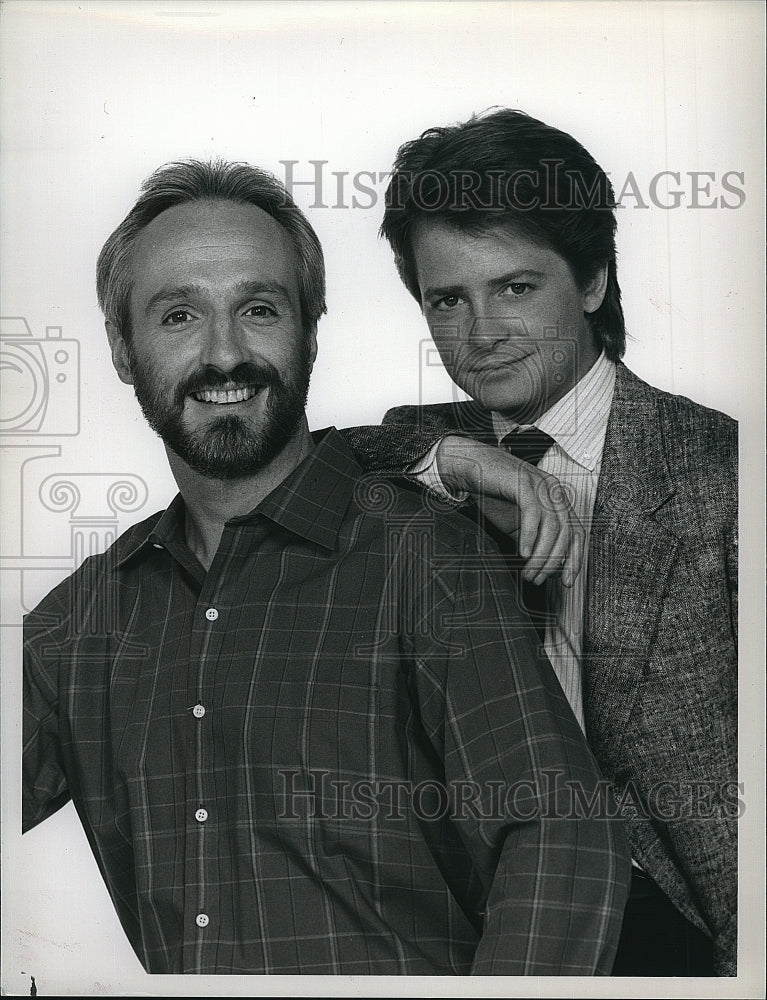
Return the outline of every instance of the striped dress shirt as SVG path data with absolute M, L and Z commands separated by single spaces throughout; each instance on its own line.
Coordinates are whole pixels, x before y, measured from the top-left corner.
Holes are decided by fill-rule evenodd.
M 536 420 L 535 426 L 550 435 L 555 442 L 537 463 L 540 470 L 556 477 L 566 490 L 571 506 L 586 531 L 582 568 L 571 587 L 565 587 L 559 578 L 548 579 L 543 585 L 546 589 L 546 603 L 551 617 L 547 623 L 544 647 L 580 725 L 584 728 L 581 666 L 589 540 L 606 430 L 615 383 L 615 365 L 603 352 L 595 364 L 571 390 Z M 493 413 L 493 424 L 499 443 L 509 432 L 526 429 L 497 413 Z
M 534 425 L 551 436 L 555 442 L 538 462 L 538 468 L 556 477 L 565 488 L 572 507 L 587 532 L 581 571 L 571 587 L 564 587 L 558 577 L 545 582 L 548 618 L 544 647 L 580 726 L 584 728 L 581 663 L 589 540 L 606 430 L 615 385 L 615 365 L 603 352 L 595 364 L 571 390 L 541 416 Z M 436 464 L 437 442 L 424 459 L 412 465 L 408 471 L 435 492 L 456 499 L 441 483 Z M 495 411 L 491 416 L 498 443 L 508 434 L 532 426 L 517 424 Z
M 436 512 L 426 494 L 365 476 L 337 432 L 329 430 L 305 461 L 248 515 L 227 521 L 214 561 L 206 573 L 185 544 L 183 501 L 131 528 L 103 555 L 91 557 L 25 618 L 24 827 L 30 829 L 72 798 L 129 940 L 146 970 L 155 973 L 467 974 L 607 974 L 611 968 L 630 878 L 625 836 L 591 753 L 552 672 L 537 662 L 535 633 L 520 612 L 511 579 L 499 571 L 467 519 L 454 512 Z

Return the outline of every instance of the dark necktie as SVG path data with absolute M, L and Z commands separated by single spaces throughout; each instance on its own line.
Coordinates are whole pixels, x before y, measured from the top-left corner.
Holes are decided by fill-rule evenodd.
M 544 432 L 535 427 L 528 430 L 512 432 L 502 439 L 501 446 L 511 454 L 537 466 L 546 451 L 555 443 L 553 438 Z M 520 589 L 523 606 L 530 616 L 542 643 L 544 644 L 547 620 L 547 582 L 537 586 L 520 576 L 521 585 Z
M 544 453 L 555 443 L 553 437 L 534 427 L 523 431 L 511 432 L 502 439 L 501 444 L 511 454 L 537 466 Z

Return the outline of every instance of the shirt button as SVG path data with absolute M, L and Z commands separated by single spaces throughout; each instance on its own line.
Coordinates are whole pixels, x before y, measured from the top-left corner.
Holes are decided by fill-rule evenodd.
M 203 808 L 199 808 L 195 813 L 195 817 L 197 821 L 201 823 L 207 820 L 208 816 L 207 810 Z
M 208 608 L 205 613 L 206 618 L 210 621 L 216 621 L 219 616 L 218 611 L 214 608 Z
M 199 719 L 205 715 L 206 711 L 205 707 L 201 704 L 198 704 L 193 707 L 192 712 L 195 717 Z
M 195 920 L 198 927 L 205 927 L 209 924 L 209 919 L 208 915 L 204 913 L 201 913 L 196 916 Z

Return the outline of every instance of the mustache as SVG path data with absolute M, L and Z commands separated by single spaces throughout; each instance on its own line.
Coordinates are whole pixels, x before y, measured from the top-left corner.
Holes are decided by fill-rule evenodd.
M 180 383 L 176 388 L 175 396 L 177 405 L 181 405 L 189 394 L 209 389 L 215 389 L 227 385 L 257 385 L 263 387 L 281 384 L 281 379 L 277 370 L 271 365 L 267 363 L 242 362 L 228 372 L 211 365 L 203 366 Z

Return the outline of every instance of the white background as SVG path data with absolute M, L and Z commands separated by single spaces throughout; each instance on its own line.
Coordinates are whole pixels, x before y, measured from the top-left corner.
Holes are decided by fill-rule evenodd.
M 146 174 L 172 158 L 219 155 L 255 163 L 285 177 L 281 160 L 297 160 L 295 179 L 312 179 L 311 160 L 324 160 L 324 208 L 313 208 L 314 190 L 304 185 L 293 190 L 326 249 L 329 293 L 308 410 L 312 427 L 378 421 L 391 404 L 448 399 L 453 389 L 443 370 L 423 364 L 426 327 L 396 275 L 387 246 L 378 239 L 384 184 L 376 184 L 377 200 L 357 194 L 367 208 L 350 208 L 353 174 L 389 170 L 398 145 L 432 125 L 452 123 L 495 104 L 520 108 L 576 136 L 610 174 L 619 191 L 630 172 L 647 209 L 629 194 L 619 214 L 619 272 L 630 339 L 625 361 L 639 376 L 739 418 L 743 450 L 744 638 L 756 653 L 742 662 L 743 767 L 747 807 L 741 830 L 752 850 L 760 843 L 762 808 L 762 569 L 764 157 L 764 7 L 751 2 L 361 3 L 4 2 L 2 14 L 2 316 L 25 317 L 37 341 L 51 325 L 80 342 L 80 433 L 54 440 L 61 454 L 43 459 L 47 473 L 138 474 L 150 488 L 146 503 L 120 521 L 120 529 L 166 504 L 175 491 L 160 443 L 145 426 L 131 392 L 112 371 L 94 288 L 95 259 L 105 239 L 128 211 Z M 374 992 L 373 982 L 146 977 L 124 939 L 71 805 L 21 840 L 18 834 L 19 616 L 65 574 L 57 567 L 25 575 L 20 597 L 16 570 L 3 569 L 3 993 L 23 996 L 34 974 L 40 994 L 212 995 Z M 4 537 L 18 544 L 21 512 L 27 545 L 54 563 L 67 552 L 69 525 L 24 491 L 4 451 Z M 688 995 L 754 996 L 763 945 L 759 928 L 764 878 L 751 853 L 740 895 L 751 916 L 743 921 L 742 974 L 737 981 L 690 985 Z M 439 995 L 538 995 L 669 995 L 672 987 L 590 981 L 563 987 L 562 982 L 469 983 L 439 982 Z M 712 171 L 711 191 L 700 202 L 722 197 L 721 175 L 741 171 L 746 198 L 740 208 L 691 208 L 691 171 Z M 650 201 L 651 179 L 665 170 L 679 172 L 680 182 L 661 182 L 657 193 L 667 204 L 671 188 L 684 192 L 679 208 L 665 210 Z M 435 996 L 433 983 L 409 981 L 406 991 Z M 333 172 L 347 172 L 340 209 Z M 378 987 L 379 995 L 406 988 L 403 982 Z M 28 445 L 31 439 L 3 437 L 3 444 Z

